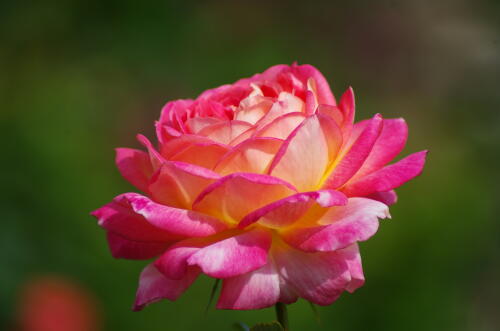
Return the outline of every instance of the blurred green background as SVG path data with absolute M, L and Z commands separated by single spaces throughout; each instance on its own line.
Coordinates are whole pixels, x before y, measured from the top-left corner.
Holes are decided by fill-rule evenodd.
M 143 261 L 114 260 L 109 254 L 103 232 L 88 213 L 123 192 L 134 190 L 115 170 L 113 147 L 139 147 L 134 135 L 139 132 L 153 138 L 153 124 L 166 100 L 194 97 L 202 91 L 262 71 L 273 64 L 298 62 L 313 64 L 323 72 L 337 96 L 351 85 L 356 91 L 358 121 L 379 112 L 388 117 L 404 117 L 410 125 L 410 139 L 403 155 L 427 148 L 431 152 L 423 175 L 398 190 L 399 202 L 391 208 L 393 219 L 384 221 L 377 235 L 361 245 L 367 283 L 354 294 L 344 294 L 333 306 L 319 308 L 321 324 L 316 323 L 307 303 L 300 301 L 289 308 L 292 330 L 500 330 L 500 307 L 500 222 L 499 215 L 500 153 L 500 3 L 496 1 L 435 1 L 411 0 L 298 2 L 240 1 L 81 1 L 0 1 L 0 131 L 2 135 L 0 262 L 0 329 L 14 324 L 20 289 L 25 282 L 40 274 L 59 274 L 73 280 L 95 295 L 103 320 L 103 330 L 230 330 L 233 321 L 251 323 L 274 320 L 273 309 L 245 312 L 212 310 L 203 317 L 212 282 L 203 277 L 176 303 L 164 301 L 135 314 L 130 311 Z

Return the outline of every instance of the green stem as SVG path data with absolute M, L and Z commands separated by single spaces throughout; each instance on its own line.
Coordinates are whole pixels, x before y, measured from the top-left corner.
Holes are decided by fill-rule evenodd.
M 284 330 L 285 331 L 289 331 L 289 326 L 287 308 L 286 304 L 279 302 L 275 305 L 277 319 L 282 326 Z

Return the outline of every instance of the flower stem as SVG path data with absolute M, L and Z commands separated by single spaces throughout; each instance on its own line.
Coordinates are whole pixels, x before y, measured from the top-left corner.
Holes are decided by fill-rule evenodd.
M 282 326 L 284 330 L 285 331 L 289 331 L 288 313 L 286 304 L 279 302 L 275 305 L 277 319 Z

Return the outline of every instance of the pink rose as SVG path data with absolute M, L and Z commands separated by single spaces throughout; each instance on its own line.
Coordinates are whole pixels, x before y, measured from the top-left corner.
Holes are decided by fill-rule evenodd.
M 371 119 L 354 124 L 354 97 L 352 89 L 348 89 L 337 103 L 324 77 L 312 65 L 275 65 L 261 74 L 204 92 L 196 100 L 177 100 L 166 104 L 156 125 L 158 144 L 157 149 L 142 134 L 137 137 L 149 152 L 124 148 L 117 149 L 116 163 L 122 175 L 144 194 L 126 193 L 92 213 L 106 231 L 110 249 L 115 258 L 138 259 L 157 258 L 141 274 L 134 308 L 139 311 L 146 305 L 164 298 L 175 300 L 190 286 L 200 273 L 224 280 L 217 307 L 221 309 L 258 309 L 271 306 L 278 302 L 292 303 L 300 297 L 320 305 L 332 304 L 344 290 L 351 292 L 363 285 L 364 279 L 357 242 L 367 240 L 378 230 L 378 219 L 389 217 L 388 205 L 396 202 L 395 188 L 420 174 L 424 165 L 426 151 L 415 153 L 391 165 L 387 165 L 404 147 L 407 137 L 407 127 L 404 119 L 383 119 L 378 113 Z

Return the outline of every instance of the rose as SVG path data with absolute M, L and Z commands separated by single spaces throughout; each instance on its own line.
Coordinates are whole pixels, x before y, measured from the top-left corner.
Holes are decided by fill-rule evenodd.
M 320 305 L 332 304 L 344 290 L 352 292 L 365 282 L 357 242 L 366 240 L 377 231 L 379 218 L 389 217 L 388 206 L 397 201 L 394 189 L 422 172 L 426 151 L 413 154 L 391 165 L 386 165 L 403 149 L 407 136 L 407 127 L 403 119 L 384 119 L 378 114 L 370 119 L 354 124 L 354 93 L 349 88 L 337 103 L 324 77 L 312 65 L 273 66 L 261 74 L 204 92 L 195 100 L 178 100 L 167 103 L 156 126 L 158 150 L 143 135 L 137 136 L 149 153 L 133 149 L 118 148 L 116 162 L 121 174 L 145 194 L 126 193 L 92 213 L 106 231 L 110 249 L 114 257 L 132 259 L 157 259 L 144 269 L 140 277 L 135 309 L 164 298 L 176 300 L 201 273 L 224 280 L 217 307 L 224 309 L 260 309 L 280 302 L 291 303 L 300 297 Z

